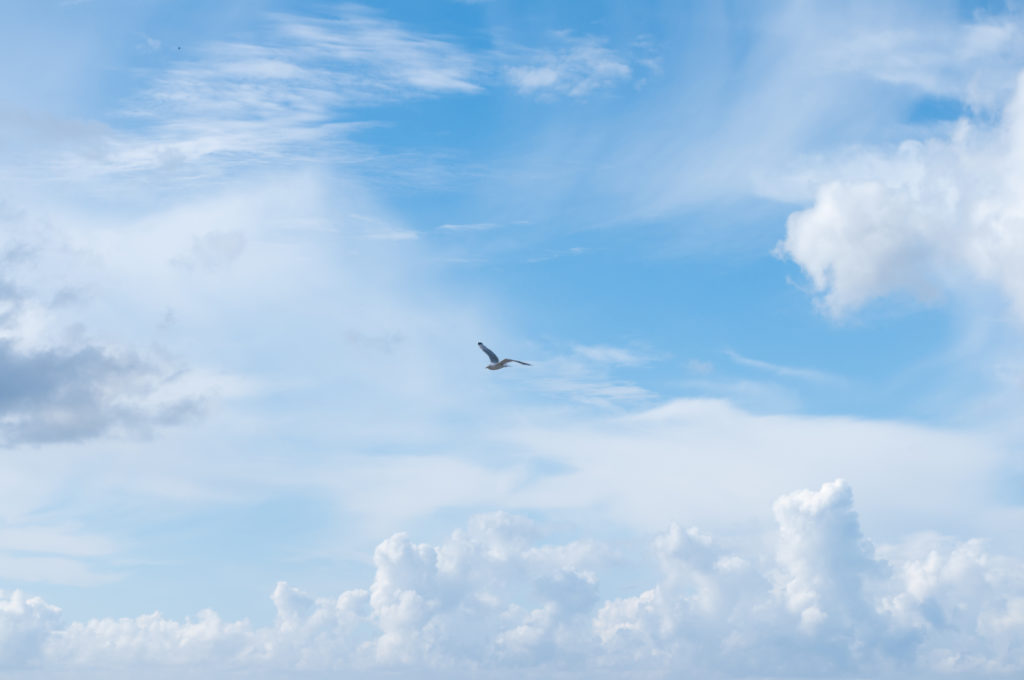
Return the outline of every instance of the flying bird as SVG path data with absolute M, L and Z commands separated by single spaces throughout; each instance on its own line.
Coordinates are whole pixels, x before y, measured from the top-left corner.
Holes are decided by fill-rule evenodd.
M 488 356 L 492 363 L 485 367 L 490 370 L 498 370 L 506 367 L 511 362 L 517 363 L 523 365 L 529 366 L 532 364 L 513 359 L 507 358 L 499 360 L 498 356 L 481 342 L 478 342 L 478 345 L 483 352 Z

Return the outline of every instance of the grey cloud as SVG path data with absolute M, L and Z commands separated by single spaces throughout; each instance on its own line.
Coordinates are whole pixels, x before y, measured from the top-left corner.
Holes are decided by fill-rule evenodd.
M 178 399 L 150 406 L 144 402 L 157 391 L 161 378 L 160 370 L 134 355 L 118 356 L 94 346 L 70 350 L 18 351 L 10 340 L 0 340 L 0 437 L 6 445 L 81 440 L 98 436 L 116 427 L 136 433 L 146 433 L 155 426 L 177 424 L 201 411 L 201 402 L 194 398 Z
M 77 305 L 89 300 L 90 284 L 73 280 L 49 290 L 47 284 L 62 280 L 62 273 L 55 269 L 39 277 L 44 283 L 32 279 L 48 269 L 47 256 L 62 249 L 61 245 L 45 247 L 46 237 L 35 234 L 22 223 L 27 240 L 9 237 L 0 246 L 0 265 L 7 265 L 0 283 L 0 447 L 86 440 L 113 431 L 147 437 L 155 428 L 179 424 L 201 413 L 204 402 L 199 395 L 176 394 L 182 372 L 155 357 L 129 349 L 117 349 L 89 339 L 87 326 L 75 314 Z M 197 257 L 204 266 L 214 266 L 233 255 L 237 245 L 230 239 L 213 238 L 197 243 Z M 18 219 L 28 221 L 23 213 Z

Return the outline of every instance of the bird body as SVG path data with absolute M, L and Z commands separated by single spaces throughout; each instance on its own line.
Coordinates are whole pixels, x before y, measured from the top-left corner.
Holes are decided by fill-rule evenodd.
M 507 367 L 509 363 L 516 363 L 527 366 L 532 364 L 513 359 L 507 358 L 499 360 L 498 356 L 481 342 L 478 343 L 479 348 L 487 355 L 491 362 L 491 363 L 485 367 L 490 370 L 498 370 Z

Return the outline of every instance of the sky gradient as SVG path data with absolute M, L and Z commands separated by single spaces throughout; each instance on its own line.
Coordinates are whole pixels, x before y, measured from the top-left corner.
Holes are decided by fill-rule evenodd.
M 268 0 L 13 0 L 0 7 L 0 418 L 0 673 L 7 677 L 401 677 L 1011 678 L 1024 672 L 1024 432 L 1019 415 L 1024 402 L 1024 14 L 1016 2 L 682 2 L 402 1 L 354 4 Z M 533 365 L 490 372 L 476 342 Z

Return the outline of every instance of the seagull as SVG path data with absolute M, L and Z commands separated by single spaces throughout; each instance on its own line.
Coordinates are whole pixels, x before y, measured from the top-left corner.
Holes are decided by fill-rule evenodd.
M 485 367 L 490 370 L 498 370 L 506 367 L 511 362 L 517 363 L 523 365 L 530 366 L 531 364 L 517 360 L 507 358 L 499 360 L 497 355 L 483 344 L 482 342 L 478 342 L 478 345 L 483 352 L 488 356 L 492 363 Z

